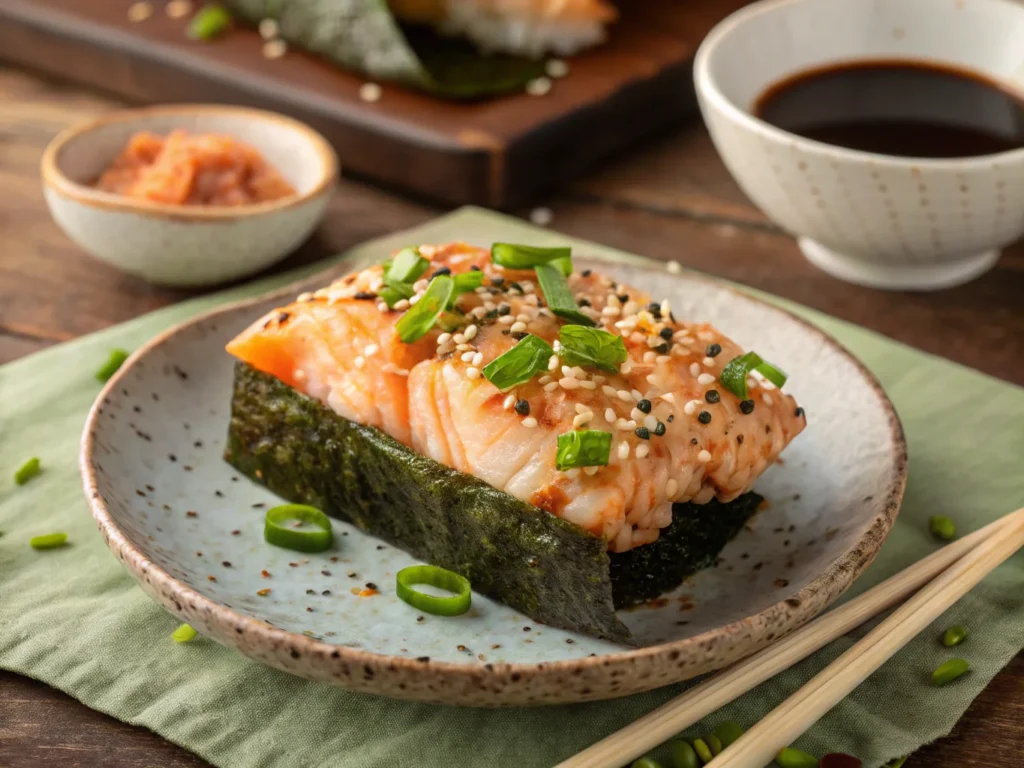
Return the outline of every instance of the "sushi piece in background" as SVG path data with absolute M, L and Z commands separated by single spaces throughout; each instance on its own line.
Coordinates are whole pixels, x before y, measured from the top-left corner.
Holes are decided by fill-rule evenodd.
M 407 23 L 430 24 L 444 34 L 468 38 L 484 53 L 497 52 L 540 58 L 549 54 L 567 56 L 601 43 L 606 39 L 606 26 L 617 18 L 617 10 L 606 0 L 389 0 L 389 6 L 400 20 Z

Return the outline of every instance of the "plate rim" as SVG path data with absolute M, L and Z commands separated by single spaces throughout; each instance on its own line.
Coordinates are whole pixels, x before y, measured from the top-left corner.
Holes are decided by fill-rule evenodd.
M 352 689 L 406 699 L 485 706 L 513 706 L 565 703 L 616 698 L 676 683 L 745 659 L 816 617 L 853 584 L 874 559 L 891 530 L 900 509 L 907 482 L 908 457 L 906 437 L 898 413 L 874 374 L 849 350 L 829 334 L 785 308 L 748 293 L 723 280 L 686 268 L 679 274 L 669 273 L 663 263 L 644 257 L 625 263 L 606 258 L 580 257 L 605 266 L 621 266 L 706 284 L 794 321 L 853 364 L 868 383 L 887 419 L 894 461 L 882 508 L 858 539 L 808 583 L 760 611 L 692 636 L 659 644 L 587 657 L 536 662 L 502 662 L 477 664 L 398 656 L 335 644 L 273 626 L 209 598 L 160 568 L 122 534 L 100 495 L 93 458 L 97 424 L 105 402 L 139 361 L 181 332 L 218 317 L 277 298 L 286 298 L 352 271 L 347 259 L 279 288 L 219 306 L 171 326 L 141 345 L 104 385 L 89 410 L 80 441 L 79 468 L 90 511 L 109 548 L 148 594 L 180 619 L 199 622 L 224 644 L 248 657 L 311 680 L 325 680 L 323 661 L 343 666 L 344 674 L 333 673 L 331 682 Z M 747 624 L 765 627 L 749 651 L 737 653 L 731 642 Z M 697 648 L 713 661 L 695 670 L 678 662 Z M 241 648 L 238 639 L 246 637 L 264 643 L 265 656 L 257 657 Z M 549 691 L 537 683 L 550 678 L 566 686 Z M 727 654 L 715 660 L 712 651 L 721 645 Z M 429 680 L 445 680 L 436 689 Z M 307 659 L 322 659 L 310 667 Z M 629 671 L 640 680 L 628 681 Z M 426 677 L 428 686 L 416 686 Z M 614 679 L 612 687 L 600 684 Z

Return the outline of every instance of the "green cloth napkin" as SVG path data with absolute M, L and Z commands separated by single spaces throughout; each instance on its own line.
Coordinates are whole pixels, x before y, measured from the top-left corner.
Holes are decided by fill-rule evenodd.
M 205 639 L 178 646 L 169 637 L 179 622 L 147 598 L 106 548 L 83 502 L 77 466 L 78 441 L 86 412 L 100 387 L 93 374 L 114 347 L 134 348 L 162 329 L 230 300 L 259 293 L 297 277 L 293 273 L 171 307 L 0 368 L 0 595 L 0 667 L 37 678 L 116 718 L 149 728 L 224 768 L 315 766 L 363 767 L 549 766 L 641 716 L 680 691 L 683 685 L 607 702 L 533 709 L 478 710 L 400 702 L 309 682 L 262 666 Z M 875 372 L 898 408 L 909 439 L 910 476 L 903 510 L 879 557 L 849 594 L 861 591 L 936 549 L 926 521 L 931 514 L 947 514 L 967 533 L 1024 503 L 1024 391 L 811 310 L 778 301 L 838 338 Z M 836 750 L 858 755 L 871 768 L 948 733 L 971 701 L 1024 644 L 1024 557 L 1018 556 L 1000 568 L 811 729 L 797 745 L 817 755 Z M 412 242 L 522 240 L 565 243 L 568 238 L 490 212 L 466 209 L 357 249 L 380 252 Z M 857 640 L 850 635 L 746 695 L 693 730 L 694 735 L 730 718 L 748 727 Z M 971 673 L 943 689 L 928 686 L 931 669 L 953 654 L 970 660 Z M 31 535 L 66 530 L 71 544 L 62 550 L 36 552 L 27 545 Z M 44 474 L 19 489 L 9 478 L 33 454 L 42 457 Z M 938 635 L 953 622 L 970 628 L 968 640 L 953 652 L 940 646 Z M 636 258 L 593 244 L 574 241 L 579 251 L 619 260 Z

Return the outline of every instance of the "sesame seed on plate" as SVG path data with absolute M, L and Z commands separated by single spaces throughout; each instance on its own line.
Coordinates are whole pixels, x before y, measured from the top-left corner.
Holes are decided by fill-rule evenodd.
M 148 2 L 135 2 L 128 9 L 128 20 L 134 23 L 142 22 L 147 19 L 152 15 L 153 11 L 152 3 Z
M 696 455 L 699 462 L 706 463 L 710 462 L 712 457 L 710 453 L 707 450 L 703 449 Z
M 544 390 L 548 392 L 552 392 L 558 388 L 559 384 L 557 381 L 552 381 L 544 386 Z
M 386 302 L 382 301 L 376 302 L 376 307 L 379 312 L 384 313 L 389 311 L 389 308 Z
M 678 482 L 675 478 L 670 478 L 666 483 L 665 489 L 667 498 L 671 499 L 675 497 L 678 490 Z
M 278 38 L 264 42 L 262 49 L 262 55 L 268 59 L 277 59 L 283 57 L 287 51 L 288 47 L 287 41 Z
M 258 27 L 259 33 L 262 39 L 269 40 L 276 38 L 279 34 L 279 24 L 275 19 L 267 17 L 261 20 Z M 174 1 L 168 4 L 168 15 L 170 15 L 170 6 Z
M 689 371 L 692 376 L 697 377 L 701 374 L 701 369 L 698 363 L 694 362 L 689 367 Z
M 632 431 L 636 429 L 636 422 L 633 420 L 627 420 L 623 418 L 619 418 L 616 422 L 616 428 L 622 431 Z
M 522 419 L 522 426 L 529 428 L 534 428 L 538 426 L 537 418 L 530 416 Z
M 607 381 L 606 377 L 599 375 L 595 375 L 591 378 L 593 382 L 598 385 L 602 385 Z
M 707 373 L 701 373 L 697 378 L 698 383 L 702 385 L 706 385 L 711 384 L 716 380 L 714 375 Z
M 580 383 L 579 380 L 573 377 L 564 377 L 557 382 L 563 389 L 570 390 L 579 388 Z
M 478 325 L 472 324 L 465 329 L 464 336 L 467 341 L 475 338 L 478 332 Z
M 516 320 L 520 322 L 529 323 L 532 319 L 529 314 L 524 313 L 520 313 L 516 315 Z
M 667 271 L 671 274 L 678 274 L 682 272 L 682 267 L 679 262 L 674 260 L 670 260 L 666 265 Z
M 633 400 L 638 402 L 644 398 L 642 393 L 635 389 L 630 392 Z
M 647 457 L 651 448 L 645 443 L 637 446 L 635 453 L 636 457 L 640 459 Z
M 588 390 L 596 390 L 597 386 L 595 382 L 588 380 L 579 380 L 581 388 Z
M 553 377 L 549 375 L 543 375 L 539 380 L 539 384 L 545 385 L 553 381 Z
M 615 317 L 621 315 L 621 309 L 616 306 L 608 305 L 603 308 L 601 312 L 602 316 L 609 317 Z
M 579 414 L 573 418 L 573 427 L 577 429 L 589 423 L 592 418 L 593 414 L 587 413 Z
M 628 375 L 632 371 L 633 367 L 633 363 L 632 359 L 627 359 L 619 368 L 620 373 L 624 375 Z
M 575 375 L 571 366 L 563 365 L 562 364 L 561 369 L 563 376 L 570 376 L 574 377 Z
M 383 89 L 379 84 L 372 82 L 367 82 L 360 86 L 358 94 L 360 99 L 368 103 L 374 103 L 380 101 L 383 94 Z
M 483 362 L 483 354 L 480 352 L 476 352 L 473 357 L 472 362 L 471 360 L 473 366 L 478 368 L 482 366 Z
M 476 353 L 471 350 L 464 352 L 461 356 L 461 360 L 467 363 L 471 363 Z
M 413 285 L 413 290 L 417 292 L 425 291 L 429 283 L 426 279 L 418 279 Z
M 615 422 L 616 418 L 615 412 L 612 408 L 608 407 L 605 411 L 604 417 L 607 422 L 611 423 Z
M 394 304 L 394 309 L 396 310 L 403 311 L 409 308 L 411 305 L 409 300 L 403 298 Z
M 561 59 L 549 59 L 545 65 L 545 71 L 548 76 L 554 78 L 561 78 L 566 76 L 569 72 L 569 64 L 565 61 Z
M 666 298 L 660 302 L 660 306 L 661 314 L 666 317 L 670 315 L 671 309 L 671 305 L 669 299 Z
M 632 402 L 633 398 L 632 394 L 626 390 L 619 390 L 615 393 L 618 399 L 624 402 Z
M 502 315 L 498 317 L 497 322 L 504 325 L 510 325 L 516 322 L 514 317 L 510 315 Z
M 625 441 L 620 441 L 617 451 L 617 454 L 620 459 L 624 460 L 628 458 L 630 453 L 630 447 L 629 443 Z
M 472 345 L 463 342 L 456 344 L 456 348 L 458 351 L 463 352 L 468 351 L 473 349 Z
M 551 209 L 547 207 L 537 207 L 530 212 L 530 221 L 537 226 L 547 226 L 551 224 L 553 220 L 553 213 Z
M 417 304 L 422 297 L 422 293 L 417 293 L 408 300 L 411 307 Z M 380 311 L 386 311 L 387 306 L 385 302 L 378 303 L 378 308 L 385 307 Z
M 615 388 L 608 385 L 602 385 L 602 392 L 606 395 L 610 397 L 616 397 L 616 392 Z
M 630 418 L 637 420 L 641 420 L 645 417 L 645 413 L 634 407 L 630 412 Z
M 697 406 L 697 402 L 692 400 L 684 404 L 683 410 L 686 415 L 692 415 L 696 412 Z
M 654 431 L 659 423 L 657 419 L 652 413 L 643 418 L 643 425 L 651 432 Z
M 705 357 L 702 362 L 705 367 L 714 367 L 715 363 L 714 359 L 710 357 Z
M 464 344 L 468 341 L 464 333 L 457 333 L 453 336 L 453 340 L 458 344 Z
M 550 92 L 553 86 L 552 79 L 542 76 L 533 79 L 527 82 L 525 88 L 526 93 L 532 96 L 545 96 Z

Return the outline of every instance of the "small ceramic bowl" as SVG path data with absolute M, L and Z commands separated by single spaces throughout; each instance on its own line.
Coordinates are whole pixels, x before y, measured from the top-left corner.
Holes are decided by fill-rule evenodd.
M 41 165 L 45 198 L 54 219 L 69 237 L 85 251 L 123 271 L 155 283 L 185 286 L 210 285 L 252 274 L 282 259 L 309 236 L 322 217 L 338 175 L 338 159 L 327 141 L 310 127 L 288 117 L 255 109 L 213 105 L 175 105 L 118 111 L 60 133 L 45 150 Z M 147 131 L 162 135 L 178 128 L 194 133 L 226 134 L 253 147 L 298 191 L 296 195 L 269 202 L 238 206 L 175 205 L 139 200 L 101 191 L 91 186 L 136 132 Z
M 998 259 L 999 249 L 1024 235 L 1024 149 L 964 159 L 922 159 L 897 157 L 829 146 L 779 129 L 752 115 L 754 102 L 767 88 L 797 73 L 832 63 L 860 59 L 896 59 L 941 62 L 985 75 L 1024 93 L 1024 4 L 1003 0 L 767 0 L 749 5 L 720 23 L 703 42 L 695 59 L 695 81 L 702 112 L 718 152 L 745 193 L 778 225 L 798 238 L 800 248 L 812 263 L 842 280 L 887 289 L 935 289 L 963 283 L 988 270 Z

